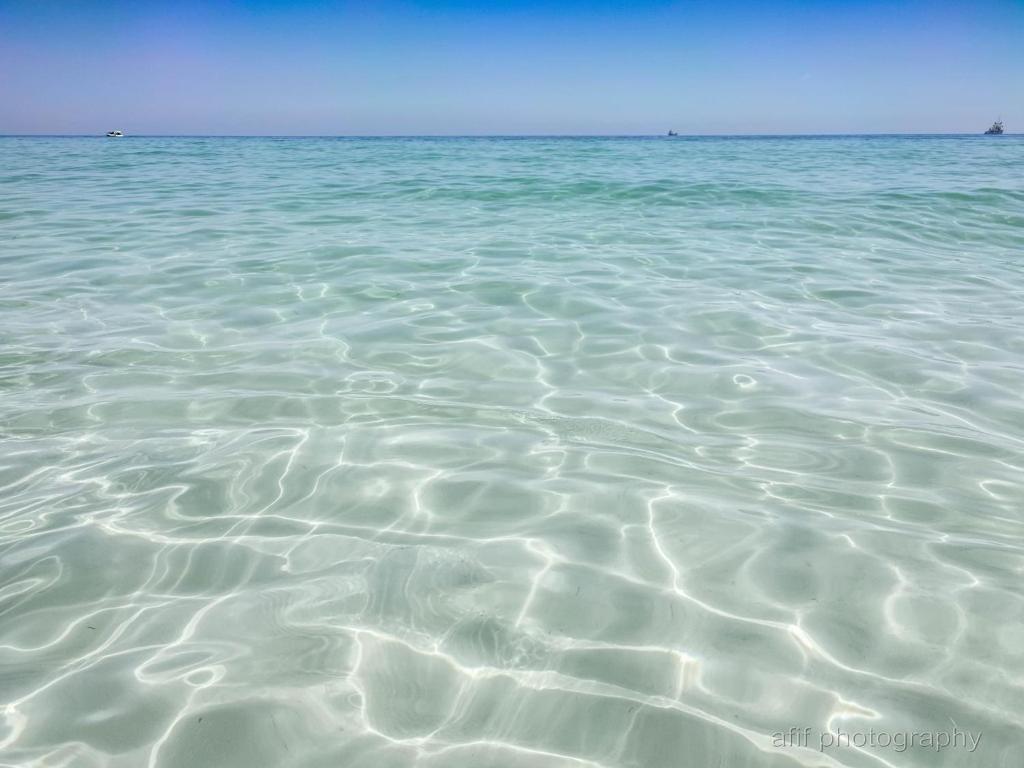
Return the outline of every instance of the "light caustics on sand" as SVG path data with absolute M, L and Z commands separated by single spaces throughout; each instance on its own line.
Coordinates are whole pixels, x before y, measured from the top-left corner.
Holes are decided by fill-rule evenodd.
M 1002 138 L 530 140 L 0 139 L 0 765 L 91 766 L 601 767 L 1017 765 L 1024 736 L 1024 480 L 1024 140 Z M 976 749 L 775 742 L 798 727 L 820 733 L 980 732 Z

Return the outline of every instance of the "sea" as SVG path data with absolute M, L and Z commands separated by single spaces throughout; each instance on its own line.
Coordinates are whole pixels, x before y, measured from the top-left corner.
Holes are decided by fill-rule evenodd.
M 374 138 L 0 137 L 0 765 L 150 768 L 720 768 L 1020 766 L 1024 727 L 1024 136 Z

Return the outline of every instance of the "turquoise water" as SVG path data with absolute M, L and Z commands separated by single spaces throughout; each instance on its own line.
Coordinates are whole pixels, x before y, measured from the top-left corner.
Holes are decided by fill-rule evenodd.
M 1024 734 L 1024 139 L 1003 138 L 660 139 L 0 139 L 0 764 L 45 766 L 337 766 L 457 768 L 795 766 L 1018 766 Z M 882 746 L 879 734 L 951 733 L 969 731 L 976 747 Z M 778 732 L 808 728 L 808 743 L 778 744 Z M 851 740 L 830 749 L 821 739 L 837 730 Z

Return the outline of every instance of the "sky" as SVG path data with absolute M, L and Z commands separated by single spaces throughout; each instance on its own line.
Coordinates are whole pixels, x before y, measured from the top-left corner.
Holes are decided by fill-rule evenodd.
M 1024 131 L 1024 0 L 899 2 L 870 0 L 605 1 L 470 0 L 248 1 L 0 0 L 0 133 L 97 134 L 116 127 L 130 134 L 281 135 L 661 134 L 670 129 L 687 134 L 979 132 L 1001 115 L 1009 132 Z

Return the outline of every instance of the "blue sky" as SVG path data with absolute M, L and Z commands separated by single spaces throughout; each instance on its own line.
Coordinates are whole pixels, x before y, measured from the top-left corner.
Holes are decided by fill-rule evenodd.
M 661 133 L 670 128 L 686 133 L 977 132 L 1001 114 L 1010 130 L 1024 130 L 1024 0 L 966 0 L 962 2 L 588 2 L 365 1 L 361 2 L 159 2 L 108 0 L 0 0 L 0 133 L 98 133 L 117 126 L 132 134 L 355 134 Z

